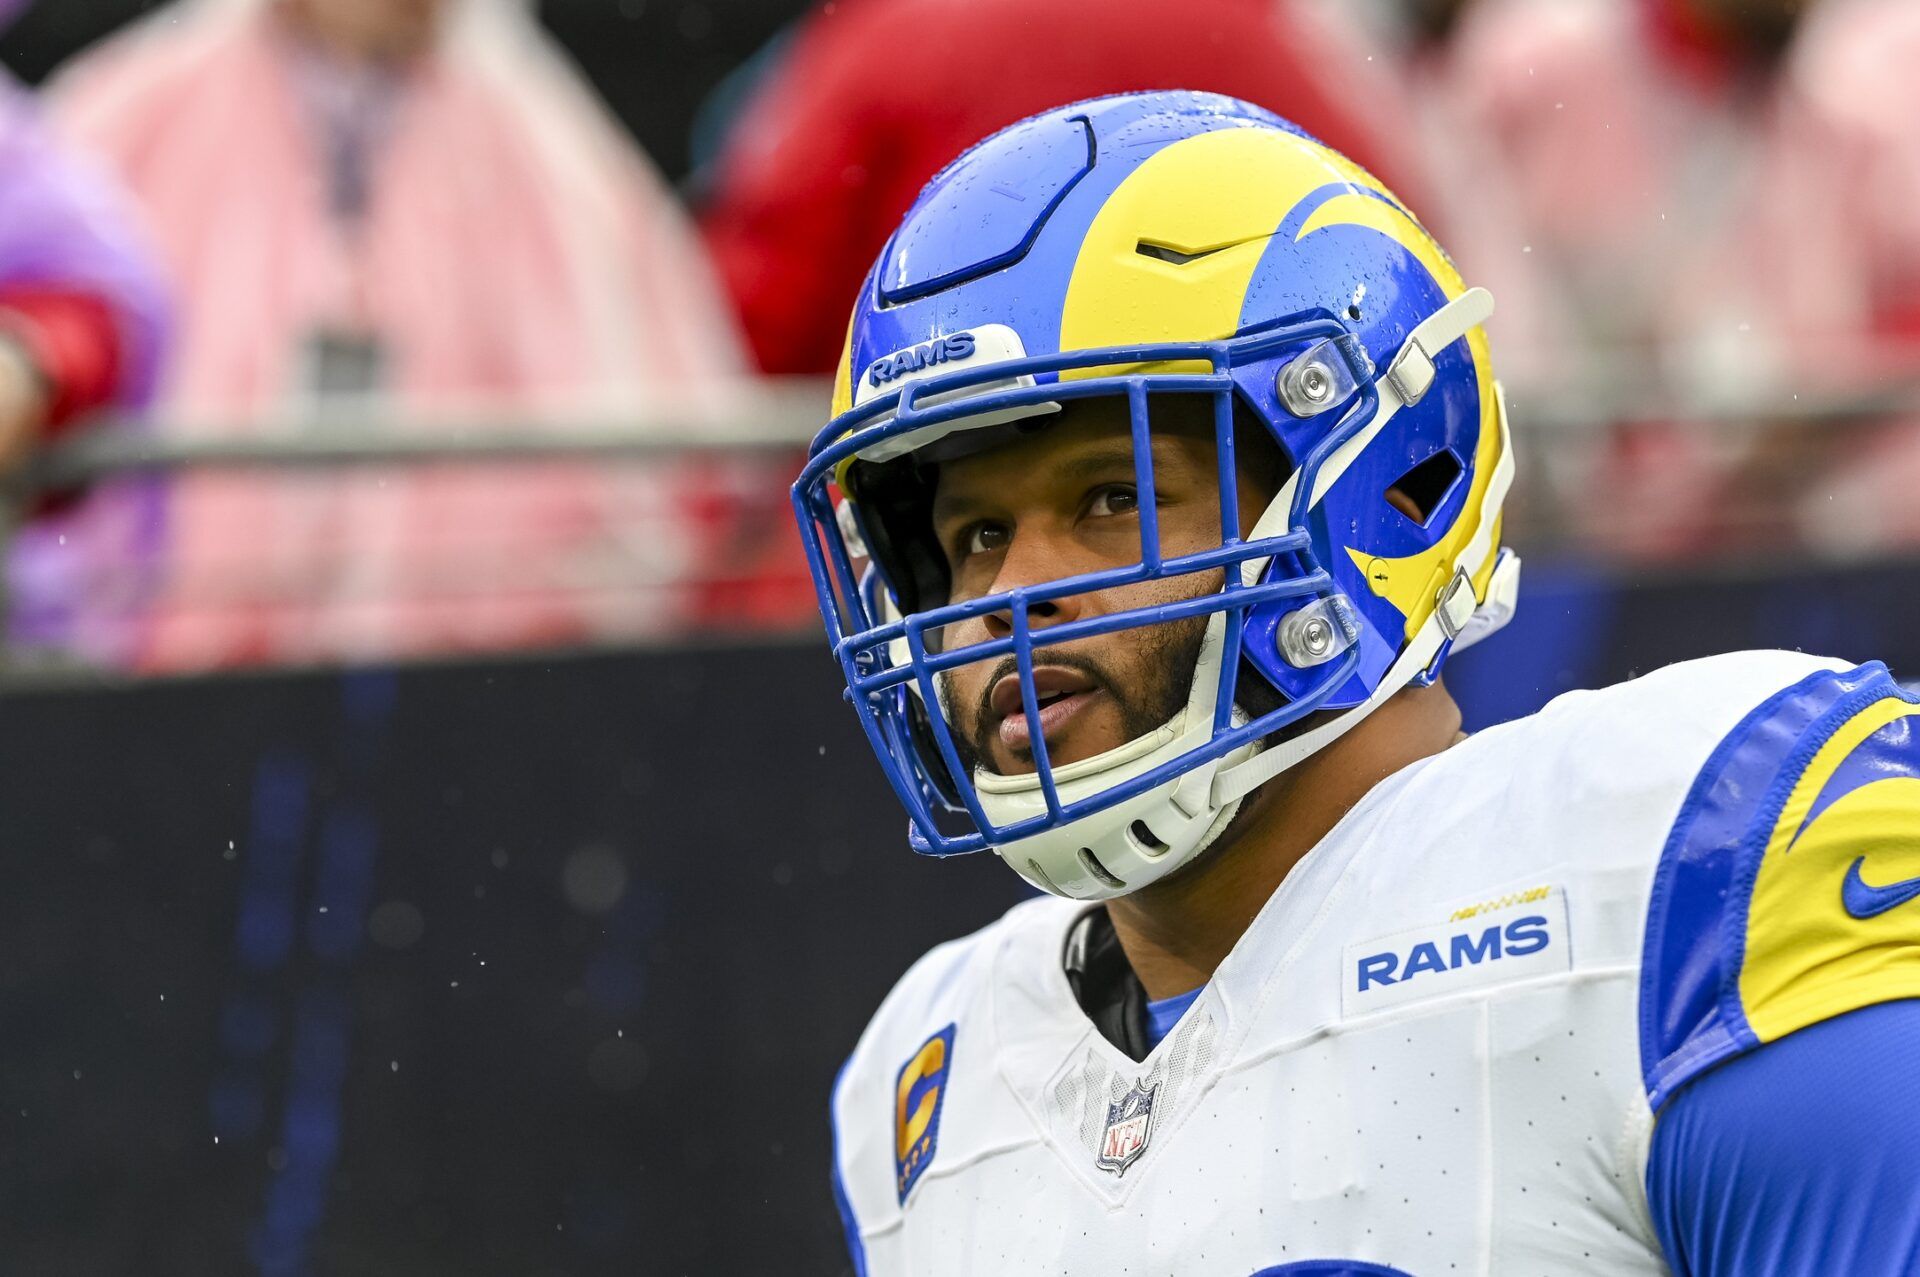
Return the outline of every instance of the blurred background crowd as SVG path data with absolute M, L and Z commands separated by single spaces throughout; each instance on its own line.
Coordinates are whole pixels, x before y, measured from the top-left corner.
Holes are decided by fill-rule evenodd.
M 834 0 L 241 0 L 0 0 L 9 81 L 0 86 L 0 457 L 12 534 L 5 599 L 11 663 L 172 672 L 608 643 L 809 625 L 810 593 L 783 506 L 796 451 L 820 422 L 851 296 L 888 231 L 927 178 L 974 139 L 1053 103 L 1129 88 L 1193 87 L 1252 99 L 1295 120 L 1383 176 L 1500 301 L 1493 334 L 1530 471 L 1512 539 L 1539 552 L 1639 568 L 1776 558 L 1854 560 L 1920 545 L 1920 410 L 1920 132 L 1912 128 L 1920 7 L 1909 0 Z

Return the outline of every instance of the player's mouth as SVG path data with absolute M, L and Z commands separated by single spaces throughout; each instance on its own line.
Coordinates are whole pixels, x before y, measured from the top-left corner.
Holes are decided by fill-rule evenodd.
M 1057 666 L 1042 666 L 1035 669 L 1034 682 L 1040 728 L 1044 739 L 1054 742 L 1070 721 L 1095 699 L 1099 691 L 1095 680 L 1081 671 Z M 997 733 L 1001 744 L 1009 750 L 1030 753 L 1032 745 L 1029 723 L 1022 704 L 1020 678 L 1014 673 L 1002 677 L 994 686 L 990 695 L 990 707 L 998 720 Z

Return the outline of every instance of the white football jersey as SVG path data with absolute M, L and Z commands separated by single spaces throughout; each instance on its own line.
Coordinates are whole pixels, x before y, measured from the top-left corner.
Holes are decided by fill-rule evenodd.
M 1091 905 L 1047 897 L 1024 903 L 978 934 L 935 948 L 898 983 L 860 1040 L 833 1093 L 837 1189 L 862 1272 L 893 1275 L 1377 1273 L 1440 1274 L 1658 1274 L 1667 1272 L 1649 1215 L 1643 1179 L 1653 1111 L 1685 1078 L 1748 1045 L 1891 993 L 1883 970 L 1808 1006 L 1747 985 L 1787 961 L 1759 914 L 1733 923 L 1746 947 L 1726 948 L 1728 901 L 1763 908 L 1737 852 L 1786 820 L 1779 803 L 1748 819 L 1765 791 L 1807 821 L 1808 735 L 1914 712 L 1882 670 L 1781 652 L 1751 652 L 1680 664 L 1610 689 L 1566 694 L 1534 716 L 1484 731 L 1381 782 L 1288 875 L 1174 1030 L 1138 1064 L 1104 1040 L 1077 1004 L 1061 964 L 1070 929 Z M 1861 926 L 1792 902 L 1826 895 L 1770 882 L 1798 939 L 1823 926 L 1844 949 Z M 1920 970 L 1896 979 L 1920 992 Z

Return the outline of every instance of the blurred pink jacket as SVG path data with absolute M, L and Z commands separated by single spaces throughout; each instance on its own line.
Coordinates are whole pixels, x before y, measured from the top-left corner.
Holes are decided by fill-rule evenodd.
M 1909 0 L 1825 0 L 1810 7 L 1778 71 L 1764 81 L 1689 35 L 1680 0 L 1483 0 L 1469 11 L 1452 53 L 1449 79 L 1462 120 L 1497 150 L 1535 253 L 1543 254 L 1585 312 L 1588 336 L 1602 341 L 1669 343 L 1669 357 L 1712 359 L 1743 374 L 1784 362 L 1802 374 L 1858 376 L 1887 368 L 1920 333 L 1920 138 L 1911 123 L 1920 108 L 1920 84 L 1911 71 L 1920 48 L 1920 7 Z
M 1920 113 L 1920 6 L 1909 0 L 1826 0 L 1810 6 L 1779 66 L 1763 79 L 1689 32 L 1679 0 L 1480 0 L 1463 23 L 1447 69 L 1451 89 L 1466 124 L 1494 144 L 1529 238 L 1575 324 L 1575 352 L 1609 352 L 1616 384 L 1774 397 L 1863 394 L 1920 366 L 1920 132 L 1911 123 Z M 1640 547 L 1659 554 L 1701 548 L 1700 529 L 1713 523 L 1714 485 L 1745 465 L 1703 432 L 1683 428 L 1639 432 L 1598 514 L 1605 524 L 1639 523 L 1648 533 Z M 1920 431 L 1903 428 L 1875 441 L 1864 431 L 1835 436 L 1840 468 L 1831 475 L 1805 474 L 1801 534 L 1836 545 L 1920 539 Z
M 1909 0 L 1827 0 L 1809 19 L 1788 70 L 1783 113 L 1783 146 L 1765 175 L 1751 237 L 1730 247 L 1750 267 L 1765 354 L 1792 376 L 1794 393 L 1847 394 L 1895 381 L 1920 394 L 1920 128 L 1920 6 Z M 1911 413 L 1878 429 L 1851 429 L 1832 469 L 1807 484 L 1797 515 L 1801 531 L 1817 547 L 1841 555 L 1920 542 L 1920 415 Z
M 1585 341 L 1610 345 L 1652 343 L 1669 334 L 1665 312 L 1675 266 L 1718 238 L 1742 213 L 1750 191 L 1754 145 L 1770 124 L 1766 99 L 1755 101 L 1734 82 L 1730 68 L 1672 30 L 1679 0 L 1479 0 L 1465 14 L 1449 53 L 1446 80 L 1458 122 L 1487 143 L 1487 154 L 1502 167 L 1503 193 L 1514 200 L 1527 246 L 1576 314 Z
M 1783 340 L 1806 352 L 1797 375 L 1818 377 L 1826 389 L 1920 371 L 1920 109 L 1920 7 L 1909 0 L 1825 0 L 1807 19 L 1782 79 L 1779 139 L 1763 170 L 1745 239 L 1731 242 L 1727 275 L 1739 274 L 1764 309 L 1761 319 Z
M 295 41 L 261 4 L 181 0 L 82 58 L 56 85 L 55 107 L 75 138 L 105 154 L 150 213 L 181 298 L 179 356 L 163 387 L 163 430 L 256 433 L 282 428 L 310 406 L 308 352 L 317 331 L 376 334 L 387 355 L 383 408 L 423 423 L 469 411 L 578 418 L 711 406 L 742 357 L 696 241 L 665 185 L 525 17 L 494 0 L 465 0 L 437 54 L 396 78 L 368 143 L 367 201 L 354 236 L 329 210 L 329 166 L 318 116 L 328 85 L 354 87 L 355 75 Z M 625 636 L 673 627 L 685 599 L 670 583 L 697 566 L 702 546 L 674 511 L 671 474 L 542 463 L 321 472 L 289 478 L 256 472 L 190 475 L 173 486 L 163 585 L 140 660 L 151 668 L 197 668 L 263 660 L 325 660 Z

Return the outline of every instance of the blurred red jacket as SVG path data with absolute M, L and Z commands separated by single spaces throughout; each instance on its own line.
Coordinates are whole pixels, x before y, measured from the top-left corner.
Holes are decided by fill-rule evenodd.
M 1020 118 L 1078 99 L 1131 90 L 1190 89 L 1230 94 L 1275 110 L 1376 173 L 1419 211 L 1423 189 L 1407 147 L 1393 132 L 1395 88 L 1387 71 L 1304 5 L 1266 0 L 841 0 L 817 8 L 741 117 L 722 155 L 702 227 L 763 369 L 771 374 L 831 372 L 843 344 L 844 320 L 867 269 L 926 181 L 967 147 Z

